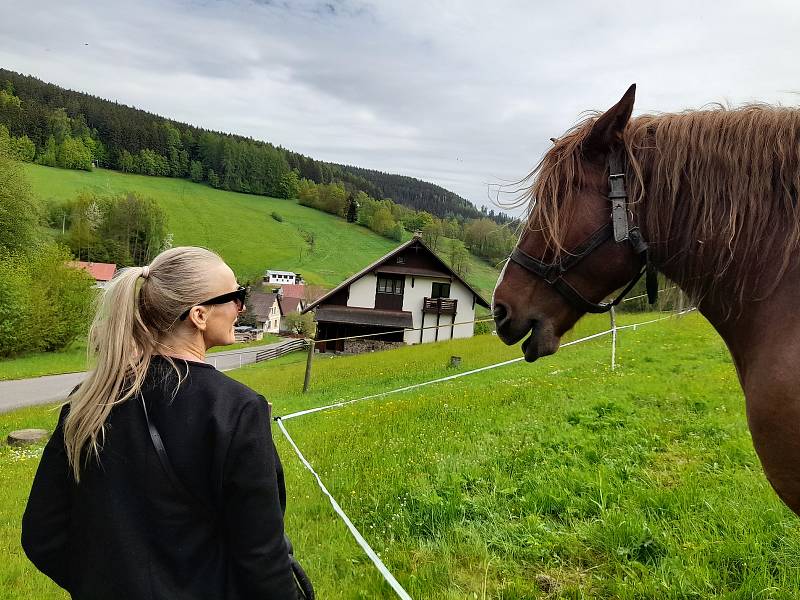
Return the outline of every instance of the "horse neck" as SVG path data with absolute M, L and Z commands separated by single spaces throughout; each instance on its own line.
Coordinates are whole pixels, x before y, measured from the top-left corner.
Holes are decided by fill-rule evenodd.
M 719 333 L 729 348 L 741 378 L 746 378 L 755 357 L 770 355 L 771 339 L 776 336 L 785 341 L 800 338 L 800 314 L 795 308 L 800 295 L 800 268 L 792 267 L 782 274 L 779 259 L 769 260 L 760 273 L 760 281 L 767 282 L 762 289 L 747 288 L 742 295 L 736 256 L 731 268 L 721 275 L 716 274 L 711 258 L 707 265 L 689 264 L 693 260 L 692 249 L 676 247 L 667 240 L 656 239 L 647 228 L 649 199 L 644 199 L 636 208 L 635 218 L 650 246 L 650 258 L 657 269 L 691 297 L 697 298 L 697 308 Z M 686 271 L 691 270 L 703 272 L 710 283 L 700 289 L 687 280 Z M 767 283 L 779 281 L 773 290 Z M 777 225 L 775 235 L 781 235 Z
M 651 257 L 655 266 L 692 296 L 699 297 L 698 308 L 719 333 L 730 350 L 746 400 L 748 423 L 754 445 L 769 481 L 783 501 L 800 516 L 800 371 L 797 367 L 797 358 L 800 354 L 800 311 L 796 309 L 800 293 L 800 248 L 794 210 L 778 210 L 797 205 L 797 190 L 793 185 L 784 190 L 766 185 L 754 190 L 759 196 L 745 196 L 762 200 L 761 221 L 745 221 L 753 216 L 753 204 L 729 211 L 734 221 L 724 221 L 733 200 L 725 195 L 704 200 L 713 203 L 703 206 L 695 205 L 688 196 L 666 201 L 649 185 L 648 170 L 653 164 L 653 151 L 644 150 L 640 157 L 645 193 L 640 202 L 634 204 L 635 218 L 651 248 Z M 752 169 L 760 168 L 760 173 L 775 173 L 760 155 L 754 155 Z M 702 234 L 692 233 L 691 220 L 698 221 L 700 214 L 705 239 L 695 239 Z M 716 173 L 723 181 L 743 181 L 732 171 L 736 165 L 730 165 L 731 173 Z M 767 193 L 789 194 L 771 204 Z M 693 186 L 686 180 L 679 182 L 679 190 L 691 190 Z M 655 144 L 641 144 L 642 148 L 655 148 Z M 750 224 L 750 230 L 738 235 Z

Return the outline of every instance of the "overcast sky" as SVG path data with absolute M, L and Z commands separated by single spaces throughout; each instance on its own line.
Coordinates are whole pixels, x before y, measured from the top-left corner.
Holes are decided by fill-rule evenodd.
M 259 138 L 320 159 L 409 175 L 442 185 L 477 204 L 491 205 L 489 185 L 524 178 L 556 136 L 573 124 L 583 110 L 608 108 L 633 81 L 638 84 L 636 112 L 674 111 L 715 102 L 739 103 L 756 100 L 789 105 L 800 104 L 800 2 L 717 2 L 695 1 L 605 3 L 597 2 L 500 2 L 434 1 L 340 2 L 241 0 L 161 1 L 59 0 L 51 2 L 0 0 L 0 66 L 199 126 Z

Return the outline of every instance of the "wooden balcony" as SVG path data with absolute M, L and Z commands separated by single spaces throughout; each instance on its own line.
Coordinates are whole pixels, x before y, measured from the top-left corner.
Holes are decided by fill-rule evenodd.
M 429 298 L 425 297 L 423 303 L 423 313 L 427 313 L 441 315 L 455 315 L 457 310 L 457 299 L 445 298 Z

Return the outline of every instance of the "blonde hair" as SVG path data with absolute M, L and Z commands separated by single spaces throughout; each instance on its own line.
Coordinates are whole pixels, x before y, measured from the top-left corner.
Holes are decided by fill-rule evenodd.
M 89 331 L 88 353 L 95 367 L 68 401 L 70 409 L 64 424 L 64 435 L 67 457 L 76 481 L 80 480 L 81 467 L 93 455 L 98 458 L 105 432 L 105 423 L 113 407 L 138 394 L 141 388 L 162 334 L 171 331 L 185 310 L 207 299 L 212 283 L 207 276 L 211 267 L 225 262 L 214 252 L 199 247 L 177 247 L 162 252 L 147 267 L 128 267 L 119 272 L 99 299 L 97 310 Z

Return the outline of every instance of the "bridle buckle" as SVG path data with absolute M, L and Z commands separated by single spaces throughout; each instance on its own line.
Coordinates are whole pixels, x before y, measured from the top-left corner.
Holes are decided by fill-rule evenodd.
M 544 280 L 551 285 L 561 278 L 565 271 L 560 261 L 559 262 L 549 265 L 544 272 Z
M 629 224 L 623 158 L 623 153 L 620 148 L 609 156 L 609 192 L 607 197 L 611 204 L 611 221 L 597 231 L 575 249 L 572 255 L 564 261 L 560 260 L 547 264 L 526 254 L 517 246 L 511 254 L 510 260 L 537 276 L 543 279 L 569 301 L 575 307 L 588 313 L 599 313 L 606 312 L 621 302 L 624 297 L 646 272 L 648 297 L 651 304 L 655 302 L 657 294 L 657 282 L 654 268 L 649 259 L 648 245 L 639 228 Z M 634 253 L 642 262 L 642 267 L 615 299 L 605 303 L 594 303 L 584 298 L 564 277 L 568 270 L 593 252 L 610 238 L 619 243 L 626 241 L 630 244 Z

